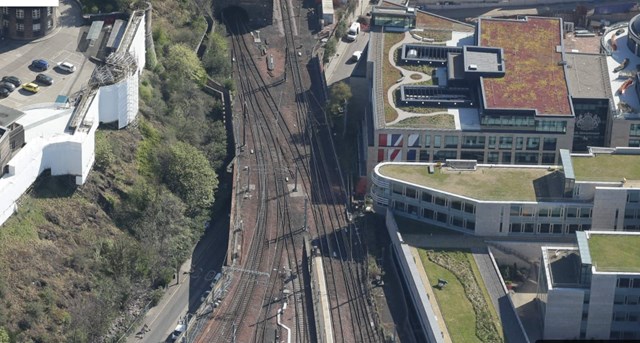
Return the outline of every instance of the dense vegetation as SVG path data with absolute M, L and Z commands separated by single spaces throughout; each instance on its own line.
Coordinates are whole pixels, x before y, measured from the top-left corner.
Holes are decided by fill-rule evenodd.
M 158 62 L 153 69 L 144 73 L 140 87 L 140 112 L 138 122 L 125 130 L 114 130 L 102 126 L 96 134 L 96 162 L 87 184 L 75 188 L 73 178 L 42 176 L 29 194 L 22 197 L 19 212 L 0 228 L 0 342 L 96 342 L 113 340 L 142 308 L 156 300 L 163 287 L 172 280 L 174 271 L 188 256 L 194 244 L 203 233 L 205 221 L 210 217 L 218 186 L 217 171 L 221 169 L 226 157 L 226 133 L 222 118 L 221 104 L 201 90 L 207 75 L 227 84 L 231 69 L 224 36 L 214 33 L 205 39 L 207 50 L 201 63 L 194 51 L 207 26 L 199 11 L 203 4 L 184 0 L 154 0 L 154 36 Z M 103 12 L 128 7 L 131 0 L 96 1 L 82 0 L 89 7 L 96 6 Z

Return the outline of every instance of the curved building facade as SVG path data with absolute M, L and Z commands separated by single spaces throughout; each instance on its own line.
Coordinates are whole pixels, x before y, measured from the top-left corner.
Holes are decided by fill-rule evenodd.
M 636 15 L 635 17 L 631 19 L 628 25 L 628 34 L 627 45 L 631 52 L 640 57 L 640 15 Z
M 0 7 L 0 30 L 3 37 L 14 39 L 33 39 L 45 36 L 50 33 L 56 28 L 57 22 L 57 7 Z

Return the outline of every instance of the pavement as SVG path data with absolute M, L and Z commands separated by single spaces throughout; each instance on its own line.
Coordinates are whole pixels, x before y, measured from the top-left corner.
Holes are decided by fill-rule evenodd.
M 207 291 L 211 290 L 211 282 L 215 276 L 222 268 L 226 255 L 229 224 L 228 216 L 221 215 L 216 218 L 196 246 L 191 258 L 180 267 L 179 280 L 175 280 L 169 285 L 167 290 L 157 305 L 149 310 L 127 338 L 126 343 L 144 343 L 170 342 L 170 336 L 177 324 L 197 310 L 202 303 Z M 222 209 L 219 213 L 228 213 L 228 209 Z M 142 329 L 146 323 L 147 329 Z
M 93 50 L 82 51 L 80 45 L 84 33 L 90 28 L 84 24 L 79 6 L 73 0 L 61 0 L 59 8 L 60 15 L 58 27 L 50 34 L 39 39 L 26 41 L 3 39 L 0 43 L 0 76 L 16 75 L 23 83 L 32 82 L 39 72 L 31 70 L 29 66 L 34 59 L 46 59 L 49 63 L 49 70 L 43 72 L 53 78 L 54 84 L 50 86 L 41 86 L 39 91 L 36 95 L 18 88 L 6 98 L 0 100 L 0 104 L 18 109 L 37 103 L 54 103 L 58 95 L 68 96 L 76 92 L 86 85 L 95 67 L 93 63 L 89 61 L 88 56 L 92 54 Z M 53 68 L 60 61 L 68 61 L 77 66 L 77 71 L 71 74 L 65 73 Z

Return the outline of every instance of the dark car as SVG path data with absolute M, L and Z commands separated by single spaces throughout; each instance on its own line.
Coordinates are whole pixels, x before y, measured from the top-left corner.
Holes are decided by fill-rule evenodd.
M 46 85 L 52 85 L 53 83 L 53 79 L 49 76 L 45 74 L 38 74 L 36 77 L 36 82 Z
M 16 88 L 13 84 L 5 81 L 1 82 L 0 83 L 0 88 L 5 89 L 10 92 L 13 92 Z
M 0 88 L 0 97 L 7 97 L 10 93 L 6 88 Z
M 35 59 L 37 60 L 33 60 L 31 66 L 34 70 L 43 71 L 47 70 L 49 67 L 49 65 L 47 61 L 42 59 Z
M 22 83 L 20 79 L 14 76 L 6 76 L 2 78 L 2 81 L 8 82 L 12 84 L 16 87 L 20 87 L 20 86 Z

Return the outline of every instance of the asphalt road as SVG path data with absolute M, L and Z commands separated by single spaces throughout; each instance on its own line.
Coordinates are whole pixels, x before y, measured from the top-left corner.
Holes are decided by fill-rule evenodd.
M 193 313 L 201 304 L 203 295 L 209 290 L 211 282 L 216 273 L 221 270 L 226 254 L 228 237 L 229 217 L 223 214 L 229 213 L 229 208 L 223 208 L 218 212 L 222 214 L 211 221 L 211 226 L 206 230 L 205 234 L 196 246 L 190 259 L 181 266 L 179 283 L 175 281 L 171 284 L 159 304 L 148 311 L 140 326 L 147 323 L 149 331 L 142 335 L 136 335 L 140 332 L 141 327 L 136 328 L 126 342 L 131 343 L 147 343 L 168 342 L 172 332 L 180 320 L 186 316 L 188 312 Z M 194 272 L 189 273 L 190 269 Z
M 355 42 L 349 42 L 341 41 L 338 43 L 337 52 L 339 54 L 335 67 L 332 71 L 331 75 L 328 76 L 327 84 L 330 85 L 336 82 L 342 81 L 349 78 L 357 64 L 350 60 L 355 51 L 364 51 L 369 39 L 369 32 L 361 32 Z M 364 63 L 365 56 L 363 55 L 360 62 Z

